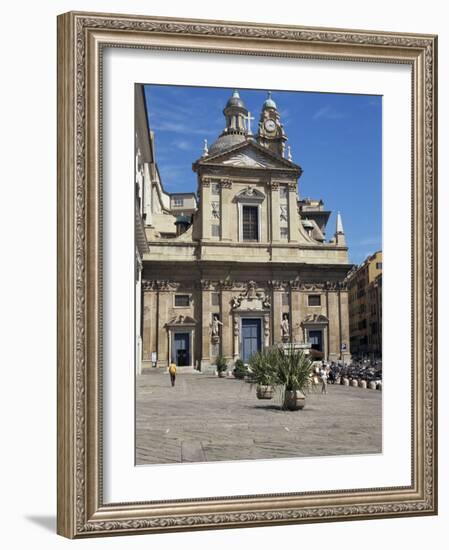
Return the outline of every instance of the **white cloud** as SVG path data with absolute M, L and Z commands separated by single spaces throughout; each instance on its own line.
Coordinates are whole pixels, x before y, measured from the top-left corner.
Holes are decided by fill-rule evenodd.
M 346 115 L 329 105 L 325 105 L 313 114 L 312 118 L 315 120 L 322 119 L 328 119 L 333 120 L 342 119 L 346 117 Z

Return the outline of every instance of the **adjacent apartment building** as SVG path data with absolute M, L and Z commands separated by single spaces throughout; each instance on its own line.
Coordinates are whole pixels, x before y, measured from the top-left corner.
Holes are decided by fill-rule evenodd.
M 353 357 L 376 359 L 382 357 L 382 252 L 378 251 L 367 258 L 358 268 L 353 270 L 348 277 L 350 333 L 350 344 Z

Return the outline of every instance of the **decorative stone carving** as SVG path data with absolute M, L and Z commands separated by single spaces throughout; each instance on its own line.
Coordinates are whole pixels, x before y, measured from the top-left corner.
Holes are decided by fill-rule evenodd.
M 220 187 L 224 188 L 228 188 L 228 189 L 232 188 L 232 180 L 230 179 L 225 178 L 220 180 Z
M 202 178 L 201 182 L 203 187 L 210 187 L 211 183 L 211 179 L 206 177 L 204 178 Z
M 264 317 L 264 335 L 266 340 L 268 339 L 270 332 L 269 317 L 270 316 L 266 315 Z
M 235 201 L 242 201 L 251 200 L 257 202 L 262 202 L 265 198 L 265 194 L 261 191 L 250 185 L 248 186 L 235 195 Z
M 233 325 L 234 337 L 239 337 L 239 324 L 238 319 L 235 319 Z
M 281 291 L 285 290 L 288 286 L 288 282 L 279 280 L 272 280 L 268 281 L 268 286 L 273 290 L 277 291 Z
M 145 291 L 157 291 L 158 289 L 157 282 L 153 280 L 142 280 L 142 289 Z
M 234 286 L 234 282 L 230 280 L 223 280 L 219 281 L 219 287 L 223 290 L 232 290 Z
M 298 277 L 297 279 L 293 280 L 292 279 L 289 283 L 290 289 L 296 291 L 300 290 L 301 284 L 301 282 Z
M 213 201 L 212 200 L 211 205 L 212 218 L 220 220 L 220 203 L 217 201 Z
M 181 314 L 174 317 L 165 325 L 167 328 L 174 327 L 178 326 L 193 327 L 197 324 L 196 320 L 192 317 Z
M 234 296 L 230 303 L 233 310 L 260 310 L 269 309 L 271 306 L 269 298 L 263 291 L 257 291 L 256 285 L 255 281 L 249 281 L 247 285 L 247 289 L 238 296 Z
M 328 319 L 325 315 L 314 313 L 306 316 L 303 321 L 303 325 L 310 324 L 328 324 Z
M 280 205 L 280 221 L 283 221 L 288 222 L 288 206 L 286 205 Z
M 347 282 L 346 280 L 344 281 L 328 281 L 324 283 L 324 289 L 328 291 L 332 291 L 347 290 Z
M 311 283 L 305 282 L 301 282 L 300 285 L 300 290 L 305 291 L 320 291 L 325 290 L 325 283 L 314 283 L 316 282 Z
M 275 191 L 279 189 L 279 182 L 276 182 L 272 181 L 271 184 L 271 189 Z
M 218 282 L 216 282 L 212 280 L 206 280 L 202 279 L 204 280 L 200 280 L 198 285 L 201 290 L 206 291 L 210 290 L 214 290 L 217 283 Z
M 165 280 L 158 280 L 160 281 L 156 281 L 157 289 L 162 292 L 171 292 L 177 290 L 179 287 L 179 283 L 173 281 Z

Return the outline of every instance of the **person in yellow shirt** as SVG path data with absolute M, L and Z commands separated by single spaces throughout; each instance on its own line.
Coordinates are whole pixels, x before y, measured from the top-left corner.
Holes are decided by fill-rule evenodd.
M 175 386 L 176 375 L 177 367 L 176 369 L 176 364 L 173 362 L 172 362 L 169 367 L 168 372 L 169 370 L 171 385 L 172 387 Z

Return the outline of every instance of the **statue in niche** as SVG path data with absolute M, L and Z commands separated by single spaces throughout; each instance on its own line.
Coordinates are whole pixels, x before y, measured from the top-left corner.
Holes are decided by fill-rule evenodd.
M 223 324 L 219 319 L 218 313 L 213 315 L 212 326 L 212 336 L 215 337 L 219 337 L 220 326 L 223 326 Z
M 281 323 L 282 339 L 284 340 L 288 340 L 290 335 L 289 318 L 288 314 L 284 312 L 283 317 Z

